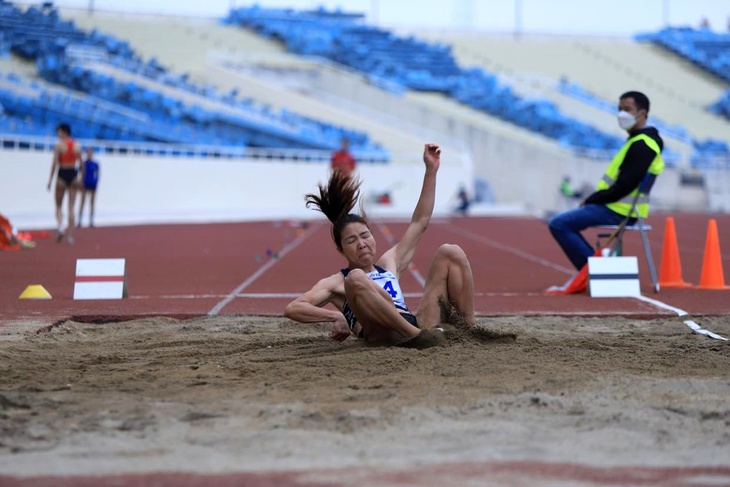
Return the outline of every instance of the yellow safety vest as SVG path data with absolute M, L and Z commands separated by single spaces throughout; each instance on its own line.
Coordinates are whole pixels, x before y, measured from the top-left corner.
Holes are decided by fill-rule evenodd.
M 618 176 L 620 167 L 624 160 L 626 154 L 633 143 L 642 139 L 649 148 L 656 152 L 656 156 L 653 160 L 647 172 L 657 177 L 663 171 L 665 164 L 661 156 L 661 149 L 655 140 L 645 134 L 639 134 L 627 140 L 627 141 L 613 158 L 601 180 L 596 187 L 596 190 L 606 190 L 614 184 Z M 629 217 L 634 199 L 639 192 L 639 186 L 619 201 L 606 204 L 608 208 L 617 213 Z M 639 216 L 647 219 L 649 211 L 649 199 L 648 194 L 643 193 L 638 196 L 636 208 Z M 635 212 L 632 216 L 636 216 Z

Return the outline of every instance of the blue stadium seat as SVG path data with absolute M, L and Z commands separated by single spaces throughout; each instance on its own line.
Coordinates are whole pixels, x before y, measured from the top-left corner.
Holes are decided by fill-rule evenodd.
M 197 143 L 270 145 L 331 150 L 338 147 L 340 139 L 348 130 L 300 117 L 290 117 L 289 121 L 302 126 L 297 130 L 281 130 L 282 115 L 256 107 L 251 99 L 237 99 L 237 93 L 220 94 L 211 86 L 198 86 L 190 82 L 187 74 L 171 74 L 154 57 L 145 63 L 125 42 L 95 30 L 88 33 L 77 29 L 73 22 L 62 21 L 51 3 L 31 7 L 24 11 L 4 1 L 0 4 L 0 55 L 4 48 L 36 62 L 38 72 L 46 81 L 89 94 L 89 100 L 107 108 L 95 113 L 79 105 L 78 101 L 56 93 L 51 98 L 41 86 L 24 85 L 38 90 L 38 97 L 23 97 L 6 105 L 6 115 L 11 121 L 28 114 L 42 122 L 34 125 L 8 124 L 22 130 L 37 128 L 39 135 L 47 135 L 50 121 L 56 122 L 62 120 L 72 122 L 78 137 L 111 136 L 132 140 Z M 69 46 L 79 44 L 101 48 L 108 53 L 109 64 L 180 90 L 191 92 L 222 103 L 238 110 L 241 116 L 233 117 L 221 111 L 186 105 L 180 98 L 93 71 L 81 65 L 67 63 L 66 51 Z M 353 150 L 366 150 L 383 160 L 388 160 L 388 153 L 361 132 L 353 140 Z M 126 114 L 130 109 L 148 117 L 150 122 L 144 124 Z

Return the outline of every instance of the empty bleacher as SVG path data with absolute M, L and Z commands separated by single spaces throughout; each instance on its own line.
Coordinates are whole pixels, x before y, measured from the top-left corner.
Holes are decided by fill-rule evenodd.
M 366 133 L 390 154 L 411 152 L 423 143 L 424 136 L 399 123 L 390 123 L 344 105 L 320 99 L 312 91 L 313 87 L 307 80 L 293 88 L 288 80 L 307 73 L 317 72 L 325 67 L 285 52 L 278 42 L 267 40 L 245 30 L 224 26 L 210 19 L 197 19 L 153 17 L 139 15 L 96 12 L 90 17 L 86 11 L 63 8 L 62 15 L 88 30 L 99 29 L 125 39 L 135 50 L 166 65 L 180 65 L 191 80 L 227 93 L 233 91 L 243 94 L 272 111 L 284 111 L 297 114 L 333 125 L 355 128 Z M 245 68 L 254 64 L 269 67 L 266 72 L 254 73 Z M 357 83 L 353 76 L 342 73 L 345 83 Z M 287 75 L 277 74 L 276 70 Z
M 77 98 L 62 95 L 42 84 L 34 87 L 40 91 L 34 96 L 15 94 L 9 88 L 3 92 L 4 114 L 14 122 L 4 125 L 9 128 L 20 126 L 11 119 L 30 114 L 37 118 L 39 128 L 45 130 L 49 122 L 63 117 L 74 122 L 76 133 L 83 137 L 112 138 L 205 144 L 234 145 L 331 150 L 337 147 L 344 136 L 350 140 L 353 151 L 364 160 L 386 160 L 388 153 L 359 130 L 347 129 L 288 111 L 273 111 L 246 98 L 242 99 L 234 92 L 222 93 L 210 86 L 201 86 L 189 80 L 186 75 L 173 73 L 152 58 L 145 62 L 127 43 L 95 29 L 88 33 L 77 28 L 74 22 L 61 19 L 50 2 L 24 10 L 2 1 L 0 21 L 3 31 L 3 40 L 17 56 L 33 61 L 38 65 L 38 73 L 46 80 L 86 94 L 94 94 L 82 105 Z M 146 124 L 119 114 L 121 104 L 130 107 L 155 120 Z M 116 106 L 110 115 L 102 111 L 110 106 Z M 22 84 L 19 79 L 12 79 L 18 85 Z
M 689 62 L 723 80 L 725 90 L 719 95 L 713 92 L 713 100 L 707 103 L 711 112 L 730 120 L 730 71 L 730 34 L 724 34 L 716 33 L 707 29 L 677 28 L 666 28 L 656 33 L 642 34 L 638 38 L 651 42 L 685 59 Z M 712 141 L 705 146 L 718 148 L 718 141 Z M 721 147 L 725 153 L 729 151 L 727 147 Z
M 699 161 L 712 146 L 705 141 L 727 139 L 730 125 L 707 110 L 708 105 L 722 93 L 726 86 L 722 81 L 704 74 L 700 69 L 653 45 L 641 42 L 611 38 L 591 38 L 553 37 L 524 35 L 517 39 L 510 36 L 472 33 L 433 33 L 424 35 L 430 39 L 453 44 L 456 57 L 464 64 L 476 64 L 498 72 L 511 82 L 519 93 L 535 92 L 553 102 L 565 113 L 594 125 L 599 129 L 619 131 L 615 126 L 615 108 L 619 94 L 634 89 L 646 92 L 653 103 L 649 120 L 660 128 L 667 144 L 667 149 L 688 163 Z
M 708 29 L 694 29 L 690 27 L 668 27 L 656 33 L 643 34 L 636 37 L 640 39 L 655 43 L 687 59 L 709 72 L 714 74 L 730 84 L 730 33 L 724 34 L 714 32 Z
M 707 101 L 702 105 L 710 110 L 709 112 L 730 120 L 730 58 L 730 33 L 725 34 L 717 33 L 705 28 L 696 30 L 690 27 L 669 27 L 654 33 L 637 35 L 637 39 L 650 42 L 684 59 L 721 80 L 725 91 L 721 95 L 711 92 L 703 94 L 712 96 L 712 100 Z M 719 137 L 727 138 L 727 130 L 723 135 L 718 134 L 717 139 L 710 139 L 703 141 L 695 141 L 694 145 L 696 152 L 693 156 L 693 160 L 697 166 L 717 167 L 719 161 L 724 161 L 725 166 L 730 168 L 730 145 Z
M 357 17 L 322 10 L 302 12 L 285 9 L 267 9 L 256 6 L 231 10 L 225 22 L 252 30 L 265 37 L 279 39 L 294 53 L 323 56 L 360 71 L 373 78 L 374 82 L 385 80 L 382 86 L 392 86 L 394 90 L 412 90 L 444 93 L 466 105 L 511 123 L 557 140 L 564 146 L 580 151 L 615 149 L 621 145 L 621 139 L 614 135 L 604 133 L 587 124 L 563 115 L 550 101 L 520 98 L 509 86 L 503 84 L 492 74 L 480 68 L 465 69 L 458 65 L 451 52 L 451 47 L 445 44 L 429 44 L 410 36 L 398 36 L 393 33 L 363 24 Z

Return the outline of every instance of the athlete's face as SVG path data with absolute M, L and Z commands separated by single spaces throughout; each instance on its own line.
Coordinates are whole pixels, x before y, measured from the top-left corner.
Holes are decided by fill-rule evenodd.
M 348 261 L 351 268 L 370 268 L 375 261 L 376 243 L 374 238 L 368 226 L 362 223 L 354 222 L 349 224 L 343 229 L 341 237 L 342 253 Z

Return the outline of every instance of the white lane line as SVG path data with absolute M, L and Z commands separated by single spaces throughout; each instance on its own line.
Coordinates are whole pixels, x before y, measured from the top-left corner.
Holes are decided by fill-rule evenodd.
M 255 272 L 240 284 L 226 297 L 219 302 L 208 312 L 208 316 L 215 316 L 228 304 L 235 299 L 238 294 L 239 294 L 287 254 L 294 249 L 321 227 L 322 223 L 318 223 L 311 225 L 307 231 L 292 242 L 285 245 L 283 249 L 279 253 L 279 259 L 272 259 L 268 261 Z
M 506 245 L 489 238 L 480 235 L 454 226 L 449 226 L 448 230 L 497 249 L 517 256 L 529 261 L 534 262 L 546 267 L 571 275 L 575 274 L 575 270 L 562 265 L 556 264 L 548 260 L 526 252 L 517 249 L 512 246 Z
M 685 311 L 662 302 L 642 295 L 635 298 L 645 302 L 646 302 L 659 308 L 674 312 L 680 317 L 690 315 Z M 689 327 L 694 333 L 704 335 L 717 340 L 728 341 L 728 339 L 703 328 L 703 327 L 692 320 L 684 320 L 683 323 Z
M 376 225 L 384 235 L 388 241 L 391 247 L 397 243 L 396 239 L 392 234 L 387 226 L 381 223 L 376 223 Z M 408 269 L 413 276 L 421 287 L 425 287 L 425 279 L 421 273 L 417 269 L 413 263 L 408 265 Z
M 138 295 L 130 296 L 129 299 L 139 300 L 160 299 L 168 299 L 172 300 L 177 299 L 181 300 L 188 299 L 221 299 L 229 297 L 231 294 L 182 294 L 180 295 L 162 295 L 158 296 L 148 295 Z M 291 299 L 296 298 L 302 295 L 304 291 L 299 292 L 271 293 L 241 293 L 235 294 L 234 298 L 255 299 Z M 518 297 L 518 298 L 543 296 L 546 294 L 539 292 L 474 292 L 475 297 Z M 410 298 L 419 298 L 423 296 L 423 292 L 405 292 L 403 297 Z

